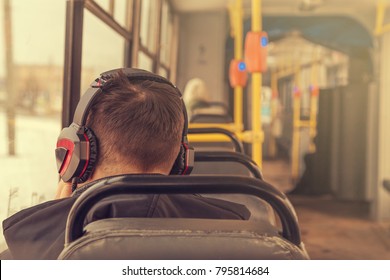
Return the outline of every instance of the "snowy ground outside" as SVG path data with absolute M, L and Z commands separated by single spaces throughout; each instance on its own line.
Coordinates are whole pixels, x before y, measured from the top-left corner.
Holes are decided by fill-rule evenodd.
M 16 120 L 16 156 L 8 156 L 8 144 L 6 119 L 5 112 L 0 109 L 0 180 L 1 184 L 0 191 L 0 220 L 2 221 L 8 216 L 8 207 L 11 211 L 11 214 L 38 203 L 40 199 L 46 201 L 54 198 L 58 177 L 56 167 L 54 151 L 58 135 L 60 131 L 60 119 L 52 117 L 30 116 L 17 115 Z M 15 190 L 17 188 L 17 195 L 13 197 L 9 206 L 9 199 L 10 189 Z M 0 250 L 4 249 L 4 239 L 3 234 L 0 234 Z

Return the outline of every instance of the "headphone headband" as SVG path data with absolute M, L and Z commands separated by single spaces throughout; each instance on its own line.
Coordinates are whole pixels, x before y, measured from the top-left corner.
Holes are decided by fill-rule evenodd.
M 129 81 L 152 81 L 169 85 L 170 86 L 175 89 L 182 102 L 184 118 L 184 126 L 183 131 L 182 138 L 186 137 L 188 133 L 188 117 L 184 102 L 182 98 L 182 95 L 178 88 L 165 78 L 161 76 L 152 73 L 145 70 L 133 68 L 120 68 L 112 70 L 101 73 L 99 78 L 95 79 L 91 84 L 89 89 L 81 96 L 75 112 L 73 122 L 81 127 L 81 126 L 85 126 L 90 108 L 96 96 L 102 93 L 102 86 L 116 74 L 121 71 L 126 76 Z

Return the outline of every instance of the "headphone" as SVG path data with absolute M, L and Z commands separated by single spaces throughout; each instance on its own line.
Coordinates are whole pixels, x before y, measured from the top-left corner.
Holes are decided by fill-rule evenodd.
M 81 183 L 86 181 L 93 172 L 98 155 L 98 141 L 92 130 L 86 126 L 88 114 L 95 97 L 102 93 L 102 86 L 117 73 L 121 72 L 125 74 L 130 82 L 146 80 L 170 85 L 175 90 L 182 101 L 182 108 L 184 116 L 184 125 L 179 153 L 170 172 L 171 175 L 186 175 L 191 173 L 194 165 L 194 149 L 188 145 L 188 141 L 187 137 L 188 131 L 188 120 L 186 108 L 182 98 L 182 94 L 177 87 L 173 85 L 170 81 L 160 76 L 144 70 L 132 68 L 121 68 L 108 71 L 103 73 L 93 82 L 85 93 L 81 97 L 75 112 L 72 124 L 62 130 L 58 138 L 55 152 L 58 172 L 61 178 L 65 182 L 71 182 Z

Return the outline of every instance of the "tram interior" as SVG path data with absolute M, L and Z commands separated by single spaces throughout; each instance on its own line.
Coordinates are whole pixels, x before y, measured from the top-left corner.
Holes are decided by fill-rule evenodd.
M 288 196 L 297 213 L 303 242 L 311 259 L 390 259 L 390 130 L 388 125 L 390 100 L 390 0 L 197 0 L 103 0 L 63 1 L 35 0 L 34 4 L 23 0 L 0 0 L 0 182 L 0 220 L 4 219 L 21 210 L 53 198 L 58 177 L 54 154 L 54 145 L 60 129 L 69 121 L 72 102 L 65 103 L 63 97 L 71 91 L 83 92 L 97 75 L 105 70 L 122 67 L 134 67 L 152 71 L 168 78 L 182 90 L 190 117 L 189 129 L 222 128 L 236 134 L 245 154 L 260 168 L 263 179 Z M 232 60 L 245 62 L 245 36 L 253 30 L 267 32 L 265 70 L 252 72 L 245 70 L 247 79 L 243 86 L 232 86 L 232 74 L 228 71 Z M 217 150 L 233 151 L 229 138 L 213 133 L 189 134 L 190 143 L 200 152 L 199 158 Z M 239 170 L 222 161 L 215 163 L 215 174 L 232 168 Z M 195 167 L 195 176 L 204 174 L 210 167 L 199 162 Z M 0 252 L 6 248 L 6 242 L 0 237 Z M 82 29 L 69 32 L 71 23 Z M 76 20 L 79 12 L 84 11 L 81 23 Z M 260 85 L 255 83 L 255 75 L 261 75 Z M 253 92 L 257 85 L 260 99 Z

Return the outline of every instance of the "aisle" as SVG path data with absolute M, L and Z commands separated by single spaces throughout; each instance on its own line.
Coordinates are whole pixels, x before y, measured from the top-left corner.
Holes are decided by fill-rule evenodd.
M 290 196 L 291 200 L 296 209 L 301 227 L 302 238 L 312 259 L 366 259 L 370 260 L 381 259 L 385 259 L 390 260 L 390 223 L 379 223 L 368 220 L 368 204 L 360 202 L 337 201 L 330 197 L 322 197 Z
M 390 222 L 386 223 L 377 223 L 369 219 L 369 204 L 365 202 L 340 201 L 335 199 L 330 196 L 314 196 L 288 195 L 296 210 L 301 228 L 302 239 L 311 258 L 314 259 L 338 259 L 342 260 L 353 259 L 385 259 L 390 260 Z M 282 191 L 287 192 L 293 188 L 293 185 L 290 178 L 290 169 L 288 163 L 282 160 L 275 160 L 263 162 L 263 173 L 265 180 L 269 182 Z

